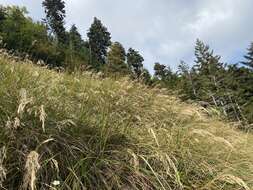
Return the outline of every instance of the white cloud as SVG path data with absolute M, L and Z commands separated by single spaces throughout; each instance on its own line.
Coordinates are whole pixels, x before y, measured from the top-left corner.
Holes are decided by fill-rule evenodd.
M 247 0 L 172 0 L 130 0 L 126 1 L 112 0 L 100 1 L 102 0 L 65 0 L 67 13 L 67 26 L 76 23 L 84 37 L 91 23 L 94 16 L 100 18 L 112 34 L 113 40 L 122 42 L 126 48 L 132 47 L 137 49 L 144 55 L 145 61 L 145 65 L 148 69 L 152 69 L 154 61 L 159 61 L 163 64 L 169 65 L 175 69 L 181 58 L 189 62 L 193 62 L 193 49 L 196 38 L 199 38 L 208 43 L 218 54 L 222 54 L 225 61 L 230 61 L 234 62 L 242 59 L 242 55 L 250 42 L 253 38 L 253 25 L 251 24 L 253 15 L 252 9 L 253 5 L 253 0 Z M 42 0 L 0 0 L 0 4 L 5 3 L 12 3 L 27 6 L 32 15 L 36 18 L 43 16 L 43 10 L 41 6 Z

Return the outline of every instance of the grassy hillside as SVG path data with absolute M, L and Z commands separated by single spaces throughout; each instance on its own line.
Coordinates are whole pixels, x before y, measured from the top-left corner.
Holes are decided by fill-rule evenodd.
M 211 190 L 219 189 L 232 190 L 248 190 L 253 189 L 253 135 L 239 131 L 219 119 L 219 114 L 213 110 L 204 110 L 197 106 L 181 102 L 175 97 L 162 90 L 150 89 L 137 83 L 124 79 L 117 81 L 110 79 L 104 79 L 88 74 L 61 74 L 33 65 L 28 62 L 17 62 L 2 53 L 0 58 L 0 184 L 3 189 L 67 189 L 71 190 L 90 189 L 118 189 L 127 190 L 138 189 L 149 190 L 153 189 L 174 190 L 186 189 Z

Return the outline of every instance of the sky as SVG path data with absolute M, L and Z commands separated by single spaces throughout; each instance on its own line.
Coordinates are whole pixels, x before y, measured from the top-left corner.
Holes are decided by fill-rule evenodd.
M 65 0 L 67 16 L 66 19 L 66 27 L 68 28 L 75 23 L 84 39 L 86 39 L 86 34 L 92 22 L 94 17 L 99 18 L 108 29 L 112 36 L 112 40 L 121 42 L 127 50 L 130 46 L 140 52 L 145 59 L 144 66 L 151 71 L 155 62 L 159 62 L 172 68 L 176 69 L 180 61 L 183 60 L 192 65 L 194 61 L 194 45 L 197 38 L 203 41 L 213 49 L 215 53 L 222 56 L 222 61 L 229 63 L 236 63 L 243 60 L 243 56 L 251 41 L 253 41 L 253 25 L 252 23 L 253 13 L 252 9 L 253 5 L 253 0 L 154 0 L 72 0 Z M 0 4 L 5 5 L 16 5 L 28 7 L 29 16 L 37 20 L 41 20 L 44 16 L 44 11 L 41 5 L 43 0 L 0 0 Z

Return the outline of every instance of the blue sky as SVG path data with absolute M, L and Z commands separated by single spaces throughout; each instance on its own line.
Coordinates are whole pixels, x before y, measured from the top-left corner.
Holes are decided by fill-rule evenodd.
M 68 27 L 72 24 L 76 24 L 84 38 L 86 38 L 86 32 L 95 16 L 101 19 L 111 33 L 113 41 L 119 41 L 127 48 L 132 47 L 140 51 L 145 59 L 145 67 L 152 71 L 154 62 L 159 62 L 175 69 L 181 60 L 185 60 L 187 63 L 192 64 L 194 59 L 194 44 L 197 38 L 199 38 L 210 45 L 215 52 L 223 57 L 223 62 L 234 63 L 242 60 L 247 47 L 253 39 L 253 27 L 252 23 L 253 13 L 252 9 L 253 5 L 253 0 L 155 0 L 129 0 L 125 1 L 113 0 L 65 0 L 67 13 L 66 26 Z M 43 9 L 41 5 L 42 0 L 0 0 L 0 4 L 26 6 L 32 18 L 39 20 L 44 16 Z

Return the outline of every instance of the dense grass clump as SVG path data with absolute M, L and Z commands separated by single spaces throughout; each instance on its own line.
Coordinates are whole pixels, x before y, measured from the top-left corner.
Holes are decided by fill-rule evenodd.
M 146 190 L 157 189 L 172 190 L 185 189 L 206 189 L 249 190 L 253 188 L 253 135 L 238 131 L 229 124 L 221 121 L 219 114 L 209 110 L 203 110 L 197 106 L 183 103 L 164 90 L 152 89 L 126 79 L 121 79 L 117 81 L 110 79 L 103 79 L 88 73 L 63 74 L 33 65 L 26 61 L 16 61 L 7 55 L 1 54 L 0 61 L 0 149 L 0 184 L 3 189 L 66 189 L 72 190 L 89 189 L 121 189 L 125 190 L 140 189 Z

